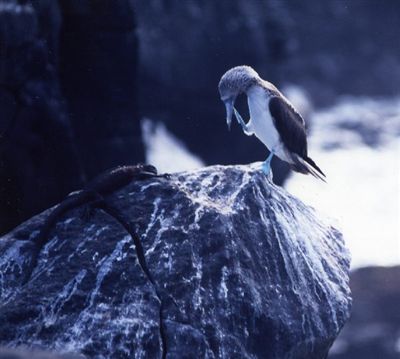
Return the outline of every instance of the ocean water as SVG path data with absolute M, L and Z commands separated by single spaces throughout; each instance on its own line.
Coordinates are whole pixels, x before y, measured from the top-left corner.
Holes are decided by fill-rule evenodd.
M 352 254 L 352 268 L 369 265 L 391 265 L 400 263 L 400 99 L 378 99 L 346 97 L 331 107 L 314 113 L 312 131 L 309 137 L 309 154 L 327 174 L 327 185 L 312 178 L 296 175 L 291 176 L 286 185 L 288 191 L 335 220 L 342 231 Z

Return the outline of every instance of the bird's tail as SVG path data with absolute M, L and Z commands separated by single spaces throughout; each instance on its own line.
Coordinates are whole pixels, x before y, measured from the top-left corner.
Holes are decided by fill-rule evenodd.
M 295 161 L 294 166 L 291 167 L 296 171 L 306 174 L 310 174 L 326 183 L 325 177 L 326 179 L 326 175 L 323 172 L 311 158 L 306 156 L 305 158 L 302 158 L 298 156 L 293 156 L 295 157 Z

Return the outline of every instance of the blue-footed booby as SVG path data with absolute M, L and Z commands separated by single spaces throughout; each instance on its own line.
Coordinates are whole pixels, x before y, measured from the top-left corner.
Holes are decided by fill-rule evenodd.
M 262 169 L 265 174 L 269 174 L 271 160 L 274 155 L 288 163 L 293 170 L 305 174 L 311 174 L 317 178 L 324 180 L 325 175 L 312 159 L 308 157 L 306 132 L 304 120 L 285 96 L 271 83 L 262 79 L 254 69 L 248 66 L 238 66 L 229 70 L 222 76 L 218 86 L 221 100 L 225 103 L 228 129 L 230 127 L 233 113 L 247 136 L 255 135 L 271 152 L 263 163 Z M 246 124 L 234 106 L 237 96 L 243 93 L 247 95 L 250 119 Z

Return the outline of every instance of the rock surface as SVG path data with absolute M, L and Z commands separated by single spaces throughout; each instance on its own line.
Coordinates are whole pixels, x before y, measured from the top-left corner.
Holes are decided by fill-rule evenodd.
M 250 166 L 208 167 L 195 172 L 174 174 L 169 178 L 156 178 L 135 182 L 107 197 L 109 205 L 121 212 L 140 238 L 143 253 L 139 253 L 132 237 L 121 221 L 100 210 L 93 210 L 90 217 L 83 219 L 81 209 L 72 210 L 57 223 L 40 255 L 38 264 L 27 284 L 21 284 L 32 257 L 32 242 L 49 210 L 31 219 L 0 240 L 0 345 L 38 347 L 64 352 L 80 353 L 88 357 L 105 358 L 116 357 L 155 358 L 160 357 L 183 358 L 195 357 L 216 358 L 324 358 L 349 315 L 351 302 L 348 284 L 349 256 L 340 233 L 318 217 L 312 209 L 268 181 L 255 164 Z M 144 254 L 145 266 L 137 258 Z
M 0 348 L 0 359 L 82 359 L 82 357 L 75 355 L 62 355 L 60 356 L 55 354 L 42 351 L 35 351 L 20 349 L 14 349 Z

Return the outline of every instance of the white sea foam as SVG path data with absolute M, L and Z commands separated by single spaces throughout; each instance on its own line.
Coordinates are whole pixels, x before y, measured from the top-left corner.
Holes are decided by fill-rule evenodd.
M 337 220 L 352 254 L 352 268 L 368 265 L 391 265 L 400 263 L 400 99 L 386 100 L 377 100 L 361 98 L 345 98 L 334 106 L 314 114 L 312 131 L 309 141 L 309 154 L 321 167 L 327 175 L 327 185 L 312 178 L 294 174 L 287 183 L 287 190 L 318 210 Z
M 143 136 L 146 147 L 146 160 L 157 168 L 160 173 L 167 173 L 190 170 L 202 167 L 204 166 L 203 161 L 198 157 L 190 152 L 180 140 L 167 130 L 164 124 L 158 122 L 154 122 L 150 119 L 144 118 L 142 121 L 142 126 Z

